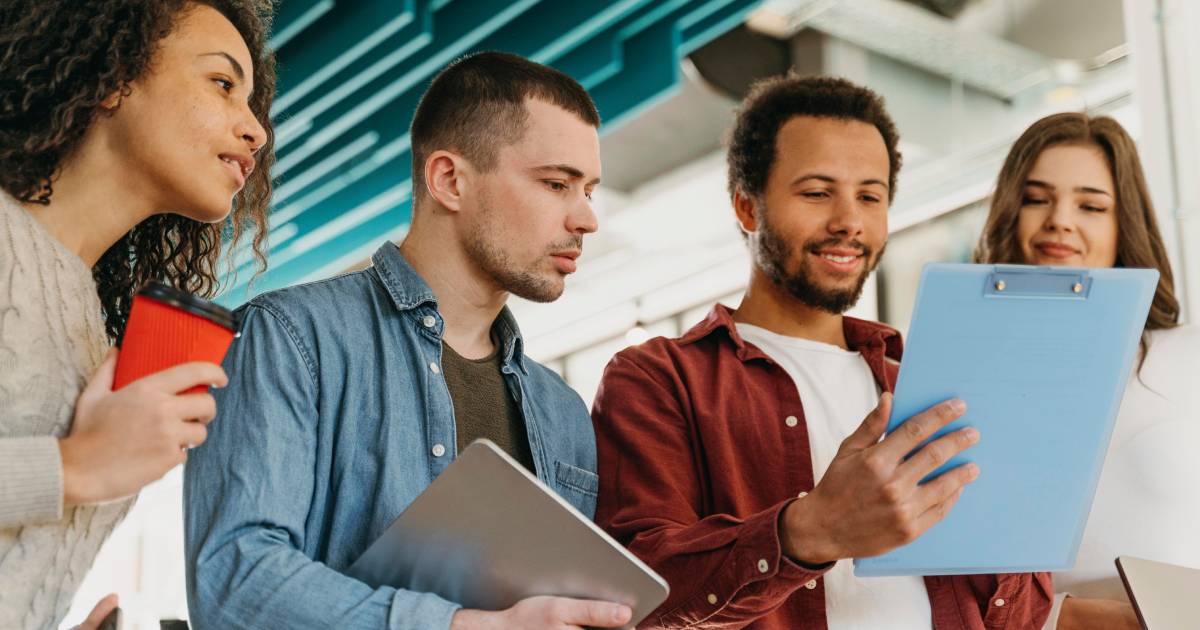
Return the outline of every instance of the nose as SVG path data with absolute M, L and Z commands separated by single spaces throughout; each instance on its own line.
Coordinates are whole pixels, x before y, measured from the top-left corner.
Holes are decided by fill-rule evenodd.
M 580 202 L 575 205 L 568 214 L 566 227 L 571 233 L 580 235 L 593 233 L 597 231 L 598 227 L 598 219 L 590 201 L 586 197 L 582 197 Z
M 235 126 L 234 133 L 246 143 L 251 153 L 256 153 L 260 148 L 266 144 L 267 138 L 267 131 L 247 104 L 243 109 L 242 115 Z
M 827 229 L 831 234 L 853 238 L 861 234 L 864 226 L 862 212 L 853 198 L 844 194 L 839 193 L 835 197 L 832 207 L 832 212 L 827 225 Z
M 1068 233 L 1074 231 L 1073 214 L 1073 210 L 1070 199 L 1059 199 L 1052 205 L 1049 213 L 1043 225 L 1043 229 L 1050 232 L 1064 232 Z

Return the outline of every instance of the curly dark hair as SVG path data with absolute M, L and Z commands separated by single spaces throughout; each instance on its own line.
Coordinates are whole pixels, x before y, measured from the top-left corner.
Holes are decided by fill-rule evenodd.
M 889 157 L 889 201 L 894 199 L 897 175 L 901 165 L 901 155 L 897 148 L 899 136 L 880 96 L 871 90 L 840 78 L 821 76 L 804 77 L 791 73 L 767 79 L 755 83 L 739 109 L 729 135 L 727 157 L 729 194 L 739 192 L 755 198 L 762 197 L 776 154 L 776 138 L 781 127 L 795 116 L 804 116 L 860 121 L 874 126 L 882 135 Z
M 21 201 L 49 204 L 62 166 L 80 144 L 105 98 L 118 91 L 128 96 L 132 83 L 149 67 L 162 39 L 168 35 L 189 6 L 206 5 L 222 13 L 240 32 L 252 56 L 255 89 L 249 106 L 267 133 L 265 144 L 255 154 L 256 167 L 235 199 L 231 217 L 224 223 L 206 224 L 173 214 L 156 215 L 138 224 L 102 254 L 93 271 L 109 337 L 119 343 L 135 292 L 148 281 L 158 279 L 194 294 L 210 297 L 219 290 L 218 269 L 224 238 L 231 256 L 244 232 L 253 224 L 255 233 L 252 244 L 260 272 L 266 266 L 265 243 L 274 151 L 269 112 L 275 89 L 275 56 L 265 48 L 273 9 L 271 0 L 106 0 L 97 3 L 74 0 L 5 0 L 0 6 L 0 187 Z

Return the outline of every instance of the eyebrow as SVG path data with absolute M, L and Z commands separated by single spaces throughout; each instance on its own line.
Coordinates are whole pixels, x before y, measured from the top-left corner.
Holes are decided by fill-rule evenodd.
M 1074 192 L 1082 193 L 1099 194 L 1112 198 L 1114 196 L 1107 191 L 1092 187 L 1083 186 L 1074 188 Z M 1038 180 L 1027 180 L 1025 185 L 1039 188 L 1043 188 L 1052 191 L 1056 189 L 1056 187 L 1050 183 Z
M 245 73 L 243 68 L 239 62 L 226 52 L 212 52 L 199 55 L 199 57 L 212 56 L 222 57 L 228 61 L 232 67 L 239 80 L 245 80 Z
M 567 164 L 549 164 L 535 167 L 530 170 L 536 171 L 552 171 L 562 173 L 576 179 L 582 179 L 586 175 L 580 170 Z M 599 184 L 601 180 L 597 177 L 587 182 L 587 185 L 595 185 Z
M 816 180 L 828 183 L 837 183 L 837 180 L 831 176 L 822 174 L 807 174 L 794 179 L 791 185 L 794 186 L 809 180 Z M 884 181 L 877 179 L 868 179 L 859 182 L 859 186 L 876 185 L 882 186 L 885 189 L 889 189 L 889 185 Z

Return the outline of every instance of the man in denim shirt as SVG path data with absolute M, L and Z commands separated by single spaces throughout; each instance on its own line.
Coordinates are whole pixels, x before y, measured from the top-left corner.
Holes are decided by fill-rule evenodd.
M 596 109 L 583 88 L 564 74 L 511 55 L 485 52 L 454 63 L 434 79 L 413 118 L 414 208 L 412 228 L 402 245 L 383 244 L 367 270 L 259 296 L 241 309 L 244 333 L 225 360 L 231 383 L 217 394 L 219 416 L 205 444 L 191 453 L 184 477 L 188 600 L 196 628 L 326 628 L 417 629 L 617 627 L 629 619 L 627 606 L 538 596 L 499 612 L 466 610 L 433 594 L 386 587 L 375 589 L 342 573 L 453 460 L 464 433 L 494 437 L 583 513 L 594 514 L 597 482 L 594 435 L 585 403 L 555 374 L 525 356 L 519 329 L 504 304 L 509 293 L 543 302 L 558 298 L 581 250 L 583 236 L 597 229 L 589 199 L 600 172 Z

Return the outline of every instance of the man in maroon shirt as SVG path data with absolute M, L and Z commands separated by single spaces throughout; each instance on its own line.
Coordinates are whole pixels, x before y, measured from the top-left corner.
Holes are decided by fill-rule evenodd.
M 758 84 L 739 111 L 728 150 L 729 186 L 735 213 L 754 259 L 747 293 L 735 312 L 718 305 L 705 320 L 678 339 L 659 338 L 619 353 L 608 366 L 593 409 L 601 477 L 597 521 L 670 582 L 671 597 L 641 625 L 648 628 L 924 628 L 947 629 L 1038 628 L 1049 612 L 1053 592 L 1048 574 L 1026 574 L 860 579 L 853 576 L 850 558 L 879 555 L 913 540 L 942 519 L 979 471 L 974 464 L 962 465 L 921 486 L 920 479 L 980 439 L 975 428 L 948 433 L 905 458 L 922 441 L 963 414 L 963 401 L 947 401 L 915 416 L 883 440 L 902 347 L 899 333 L 883 325 L 842 316 L 855 302 L 887 243 L 887 216 L 900 163 L 896 131 L 877 94 L 841 79 L 785 77 Z

